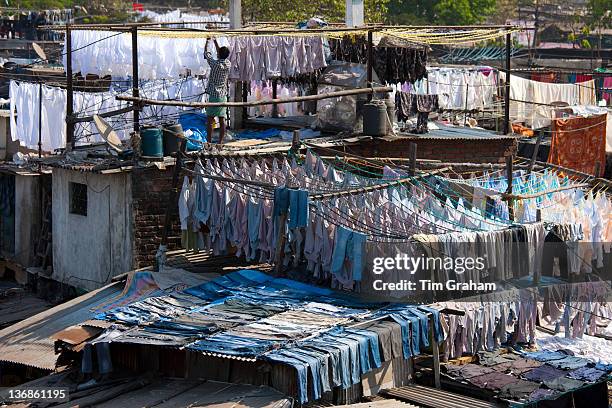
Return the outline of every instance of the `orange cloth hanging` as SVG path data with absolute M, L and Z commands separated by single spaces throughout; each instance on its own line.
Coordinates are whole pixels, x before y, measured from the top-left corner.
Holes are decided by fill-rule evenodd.
M 554 164 L 597 176 L 601 176 L 605 170 L 606 156 L 605 152 L 606 136 L 607 114 L 583 118 L 555 119 L 552 123 L 552 139 L 548 162 Z M 599 163 L 599 174 L 595 174 L 596 164 Z

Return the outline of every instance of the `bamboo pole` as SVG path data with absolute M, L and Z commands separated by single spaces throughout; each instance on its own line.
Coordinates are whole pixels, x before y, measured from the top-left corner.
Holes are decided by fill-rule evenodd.
M 309 195 L 309 200 L 314 201 L 330 198 L 334 198 L 362 193 L 365 193 L 379 190 L 409 182 L 416 179 L 426 177 L 447 171 L 451 168 L 444 168 L 425 173 L 420 174 L 413 177 L 409 177 L 395 180 L 383 183 L 375 184 L 370 186 L 357 188 L 335 192 Z
M 136 104 L 147 105 L 176 106 L 196 108 L 217 107 L 249 107 L 265 105 L 272 105 L 292 102 L 313 101 L 331 98 L 353 95 L 377 93 L 387 93 L 392 91 L 392 87 L 376 87 L 372 88 L 365 88 L 325 93 L 323 94 L 311 95 L 261 101 L 241 102 L 189 102 L 165 100 L 158 100 L 128 96 L 117 96 L 116 100 L 130 101 Z

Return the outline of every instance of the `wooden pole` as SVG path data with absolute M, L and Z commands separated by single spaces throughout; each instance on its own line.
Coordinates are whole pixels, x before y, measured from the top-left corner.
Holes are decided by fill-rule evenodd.
M 504 106 L 504 134 L 509 134 L 511 129 L 510 122 L 510 94 L 511 62 L 510 58 L 511 52 L 511 34 L 507 32 L 506 37 L 505 52 L 506 50 L 505 61 L 506 79 L 505 83 Z
M 430 317 L 430 333 L 432 340 L 433 367 L 434 375 L 434 384 L 437 389 L 441 389 L 440 370 L 440 360 L 439 345 L 435 335 L 435 331 L 434 324 L 433 313 Z
M 531 174 L 536 161 L 539 151 L 539 149 L 543 138 L 543 134 L 544 133 L 540 132 L 537 137 L 536 143 L 533 151 L 531 160 L 529 164 L 528 174 Z
M 66 24 L 66 34 L 65 38 L 66 46 L 66 65 L 67 87 L 67 97 L 66 102 L 67 106 L 66 113 L 66 149 L 71 151 L 75 144 L 74 137 L 74 128 L 75 128 L 73 120 L 73 82 L 72 59 L 72 46 L 70 25 Z
M 417 144 L 413 142 L 410 142 L 409 147 L 410 168 L 409 172 L 410 176 L 412 176 L 416 175 L 417 153 Z
M 299 151 L 300 143 L 300 132 L 299 130 L 295 130 L 293 131 L 292 140 L 292 144 L 291 149 L 294 154 L 298 152 Z
M 138 99 L 139 95 L 139 87 L 138 54 L 138 27 L 134 26 L 131 33 L 132 45 L 132 96 Z M 134 122 L 134 126 L 133 128 L 135 132 L 139 132 L 139 111 L 135 108 L 133 112 Z
M 376 87 L 372 88 L 365 88 L 332 92 L 322 94 L 302 96 L 279 99 L 257 101 L 245 102 L 189 102 L 165 100 L 158 100 L 143 98 L 136 98 L 132 96 L 116 96 L 116 100 L 130 101 L 144 105 L 176 106 L 196 108 L 217 107 L 248 107 L 286 103 L 290 102 L 313 101 L 352 95 L 379 93 L 387 93 L 392 91 L 392 87 Z
M 372 85 L 373 79 L 373 32 L 370 30 L 368 30 L 367 35 L 367 86 L 372 89 L 373 83 Z M 372 100 L 373 95 L 370 93 L 368 96 L 368 101 Z
M 513 194 L 513 155 L 506 157 L 506 166 L 508 186 L 507 189 L 507 194 Z M 513 200 L 509 200 L 508 202 L 509 216 L 509 220 L 514 223 L 514 204 Z
M 534 284 L 537 285 L 539 284 L 540 280 L 540 276 L 541 270 L 538 274 L 535 270 L 534 273 Z M 537 209 L 536 212 L 536 222 L 541 222 L 542 220 L 542 218 L 541 209 Z M 541 259 L 536 259 L 536 262 L 542 262 Z

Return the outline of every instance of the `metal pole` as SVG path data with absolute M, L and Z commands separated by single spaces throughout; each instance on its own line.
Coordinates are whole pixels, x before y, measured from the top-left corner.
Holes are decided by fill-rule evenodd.
M 373 34 L 371 30 L 368 30 L 367 39 L 367 86 L 372 88 L 373 74 Z M 368 96 L 368 101 L 371 101 L 374 95 L 370 94 Z
M 138 60 L 138 27 L 134 26 L 131 33 L 132 41 L 132 82 L 133 80 L 132 89 L 132 97 L 139 97 L 139 83 Z M 137 132 L 139 131 L 139 110 L 134 109 L 133 113 L 134 123 L 134 131 Z
M 42 83 L 39 83 L 39 95 L 38 114 L 39 118 L 38 119 L 38 157 L 41 158 L 42 156 Z
M 67 52 L 66 57 L 67 94 L 66 125 L 66 148 L 71 151 L 75 144 L 74 137 L 73 107 L 73 83 L 72 60 L 72 46 L 70 25 L 66 24 L 66 35 L 65 39 Z
M 506 80 L 505 84 L 504 105 L 504 134 L 509 134 L 511 129 L 510 122 L 510 82 L 511 72 L 510 74 L 511 66 L 510 56 L 511 52 L 511 34 L 507 32 L 506 37 L 506 59 L 505 64 Z

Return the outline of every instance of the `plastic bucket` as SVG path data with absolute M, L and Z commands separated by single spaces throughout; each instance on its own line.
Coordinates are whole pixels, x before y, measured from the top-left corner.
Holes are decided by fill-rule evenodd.
M 386 104 L 382 101 L 374 101 L 363 105 L 363 132 L 365 135 L 376 136 L 383 136 L 387 134 L 387 125 L 388 117 Z
M 179 124 L 168 123 L 170 124 L 164 124 L 162 129 L 163 139 L 163 147 L 164 155 L 167 156 L 172 155 L 178 152 L 180 144 L 180 140 L 178 136 L 183 136 L 183 131 L 182 126 Z
M 155 127 L 142 127 L 140 132 L 141 138 L 141 146 L 142 156 L 151 157 L 163 157 L 164 155 L 162 137 L 162 129 Z

